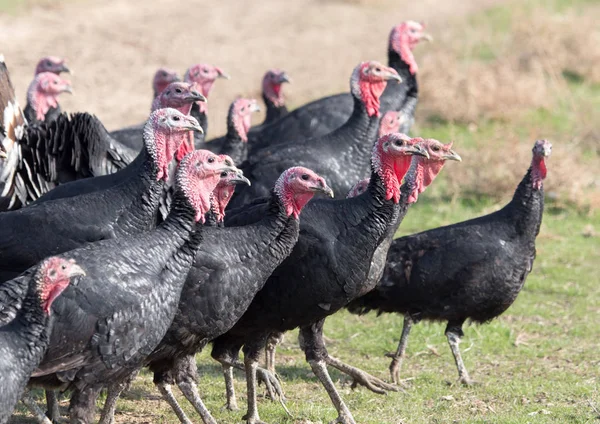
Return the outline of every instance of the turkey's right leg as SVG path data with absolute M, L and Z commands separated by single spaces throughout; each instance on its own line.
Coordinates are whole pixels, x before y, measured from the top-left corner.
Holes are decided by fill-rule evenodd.
M 389 368 L 391 376 L 391 379 L 394 384 L 398 384 L 399 371 L 402 364 L 404 358 L 408 340 L 408 337 L 413 324 L 413 321 L 410 315 L 407 312 L 404 317 L 403 327 L 401 337 L 398 346 L 397 350 L 395 354 L 391 354 L 385 355 L 392 358 Z
M 175 378 L 180 389 L 184 395 L 200 415 L 205 424 L 218 424 L 212 416 L 199 395 L 197 384 L 197 367 L 194 355 L 188 355 L 183 358 L 176 360 L 174 367 Z
M 46 390 L 45 393 L 46 396 L 47 410 L 46 414 L 52 422 L 58 422 L 61 418 L 57 394 L 54 390 Z
M 267 340 L 265 349 L 266 369 L 273 374 L 276 375 L 275 366 L 275 354 L 277 346 L 281 343 L 283 339 L 284 333 L 279 332 L 275 332 L 270 334 Z
M 227 343 L 224 338 L 220 338 L 214 341 L 211 356 L 222 365 L 225 382 L 227 399 L 225 407 L 229 410 L 234 411 L 239 409 L 237 403 L 235 392 L 233 376 L 233 367 L 244 369 L 239 364 L 239 350 L 241 349 L 241 345 L 234 343 Z
M 356 424 L 350 411 L 343 401 L 336 388 L 327 370 L 327 366 L 328 354 L 323 339 L 322 335 L 324 319 L 307 327 L 301 327 L 300 332 L 299 341 L 302 349 L 305 353 L 306 359 L 310 365 L 314 373 L 319 379 L 327 392 L 334 406 L 338 412 L 338 417 L 336 422 L 342 424 Z
M 95 422 L 96 401 L 100 391 L 100 389 L 88 388 L 84 390 L 75 389 L 72 394 L 69 407 L 70 423 L 73 424 L 91 424 Z
M 157 387 L 163 398 L 165 399 L 177 416 L 181 423 L 186 424 L 194 424 L 189 419 L 177 401 L 172 391 L 172 385 L 175 381 L 170 368 L 166 370 L 155 370 L 153 382 Z
M 39 424 L 53 424 L 43 411 L 37 404 L 37 403 L 30 394 L 29 389 L 26 389 L 22 395 L 21 400 L 29 410 L 35 417 Z
M 459 382 L 466 385 L 471 385 L 475 383 L 470 377 L 467 371 L 461 356 L 459 345 L 461 338 L 464 334 L 461 327 L 464 322 L 449 322 L 445 331 L 451 350 L 453 354 L 458 371 L 459 377 Z

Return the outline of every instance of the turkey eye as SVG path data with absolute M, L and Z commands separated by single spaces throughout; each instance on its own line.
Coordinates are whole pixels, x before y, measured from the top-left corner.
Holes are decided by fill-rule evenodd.
M 308 181 L 309 180 L 309 176 L 308 174 L 304 174 L 301 176 L 302 180 Z
M 173 119 L 175 121 L 180 121 L 180 117 L 176 116 L 174 116 Z
M 62 266 L 61 264 L 61 269 L 64 270 L 67 268 L 65 264 L 63 264 Z
M 183 91 L 180 89 L 176 89 L 177 94 L 178 93 L 181 93 Z
M 166 72 L 162 71 L 164 72 L 161 72 L 161 76 L 164 77 L 168 76 L 167 75 Z
M 433 151 L 438 152 L 440 150 L 439 146 L 433 146 L 432 149 Z
M 208 70 L 207 69 L 203 69 L 203 73 L 206 74 L 208 73 Z
M 241 110 L 241 112 L 244 112 L 245 111 L 245 107 L 242 107 Z
M 381 69 L 380 68 L 376 68 L 375 71 L 377 72 L 381 72 Z
M 394 145 L 399 146 L 401 146 L 403 143 L 403 141 L 396 140 L 394 143 Z
M 53 84 L 56 85 L 59 83 L 57 81 L 53 81 Z
M 221 173 L 221 178 L 224 178 L 228 176 L 228 173 L 225 171 Z
M 208 163 L 214 163 L 215 160 L 214 157 L 210 157 L 208 160 Z

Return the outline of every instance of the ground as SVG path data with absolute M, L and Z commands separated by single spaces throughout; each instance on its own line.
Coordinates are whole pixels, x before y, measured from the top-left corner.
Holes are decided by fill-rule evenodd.
M 534 139 L 547 137 L 555 144 L 546 182 L 546 212 L 537 245 L 538 254 L 533 271 L 517 301 L 503 316 L 487 325 L 466 327 L 462 348 L 467 367 L 480 385 L 466 388 L 455 384 L 456 370 L 440 324 L 421 323 L 413 329 L 402 374 L 409 386 L 407 392 L 378 396 L 362 388 L 352 391 L 345 375 L 331 371 L 358 423 L 549 422 L 587 423 L 600 421 L 598 337 L 600 330 L 600 287 L 596 264 L 600 261 L 600 126 L 600 5 L 591 0 L 466 0 L 461 2 L 388 0 L 360 0 L 228 2 L 150 0 L 146 1 L 55 0 L 0 0 L 0 25 L 3 35 L 2 51 L 22 99 L 37 59 L 46 54 L 66 56 L 75 72 L 72 78 L 77 95 L 61 99 L 65 110 L 94 112 L 111 129 L 144 120 L 150 107 L 150 78 L 157 66 L 168 65 L 183 74 L 188 65 L 202 61 L 216 64 L 232 75 L 231 81 L 218 81 L 209 100 L 209 137 L 223 132 L 227 105 L 236 95 L 259 96 L 260 76 L 269 67 L 283 67 L 295 80 L 285 91 L 291 108 L 314 98 L 346 90 L 351 69 L 361 60 L 384 59 L 387 35 L 391 26 L 405 19 L 424 20 L 436 42 L 416 47 L 421 95 L 413 134 L 453 141 L 464 162 L 450 164 L 407 215 L 398 234 L 407 234 L 481 215 L 504 205 L 527 168 Z M 341 312 L 327 320 L 326 331 L 329 352 L 382 378 L 388 378 L 386 352 L 394 350 L 401 330 L 401 317 L 394 315 L 358 317 Z M 261 417 L 267 422 L 292 423 L 329 422 L 336 414 L 297 346 L 297 332 L 291 332 L 278 352 L 278 368 L 294 419 L 287 417 L 279 405 L 260 398 Z M 143 372 L 118 405 L 116 418 L 119 423 L 171 423 L 177 421 L 154 387 L 150 375 Z M 224 389 L 220 369 L 206 351 L 198 356 L 201 394 L 219 422 L 240 422 L 242 413 L 223 411 Z M 245 408 L 245 385 L 241 374 L 236 375 L 240 407 Z M 17 410 L 13 423 L 33 423 L 23 409 Z M 199 417 L 183 402 L 194 422 Z

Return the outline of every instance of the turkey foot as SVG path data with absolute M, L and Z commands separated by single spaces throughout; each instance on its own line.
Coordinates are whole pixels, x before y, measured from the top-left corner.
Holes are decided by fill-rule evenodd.
M 382 380 L 367 373 L 357 368 L 344 363 L 334 357 L 328 356 L 326 359 L 326 363 L 353 378 L 352 388 L 354 388 L 359 384 L 378 394 L 384 394 L 388 391 L 404 391 L 401 387 L 387 383 Z
M 413 324 L 413 321 L 410 315 L 407 313 L 404 317 L 403 327 L 401 337 L 399 342 L 398 347 L 395 353 L 389 353 L 385 356 L 392 358 L 389 368 L 392 384 L 398 384 L 399 378 L 399 372 L 405 355 L 408 338 L 411 329 Z M 405 387 L 404 385 L 401 386 Z
M 335 386 L 329 375 L 325 361 L 321 360 L 308 360 L 309 363 L 314 373 L 321 382 L 328 394 L 334 406 L 338 412 L 338 418 L 331 423 L 348 424 L 356 424 L 351 413 L 341 398 L 335 387 Z
M 233 376 L 233 366 L 226 364 L 228 365 L 223 364 L 222 366 L 225 380 L 227 401 L 224 408 L 230 411 L 235 411 L 239 410 L 237 403 L 235 392 Z
M 258 367 L 256 370 L 257 378 L 259 383 L 264 382 L 267 389 L 267 396 L 272 400 L 278 400 L 283 408 L 290 418 L 293 418 L 293 416 L 290 412 L 285 404 L 285 398 L 279 377 L 275 374 L 266 369 Z
M 446 335 L 457 366 L 459 376 L 458 383 L 468 386 L 479 384 L 477 381 L 471 379 L 465 366 L 460 352 L 459 345 L 462 331 L 459 329 L 452 328 L 446 331 Z

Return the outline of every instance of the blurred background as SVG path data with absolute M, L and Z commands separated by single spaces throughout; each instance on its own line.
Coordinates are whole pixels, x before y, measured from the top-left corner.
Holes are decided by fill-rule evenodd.
M 260 98 L 261 78 L 269 67 L 285 69 L 294 83 L 283 87 L 289 109 L 329 94 L 347 91 L 352 68 L 360 61 L 374 59 L 385 62 L 389 29 L 407 19 L 425 22 L 435 41 L 415 47 L 420 95 L 412 134 L 454 143 L 464 162 L 449 164 L 404 220 L 399 233 L 407 234 L 473 217 L 498 209 L 508 201 L 529 165 L 531 148 L 536 138 L 548 138 L 554 146 L 545 183 L 546 212 L 538 242 L 538 259 L 522 293 L 507 313 L 487 327 L 465 328 L 465 362 L 485 384 L 476 388 L 448 387 L 442 380 L 453 380 L 455 371 L 441 324 L 418 325 L 412 333 L 404 375 L 412 386 L 408 394 L 377 396 L 365 390 L 351 391 L 341 375 L 332 372 L 335 381 L 342 379 L 343 394 L 358 421 L 371 423 L 392 422 L 595 422 L 600 415 L 597 343 L 600 321 L 600 285 L 598 279 L 600 219 L 600 3 L 596 0 L 295 0 L 228 1 L 188 0 L 0 0 L 0 45 L 22 105 L 38 59 L 49 54 L 68 58 L 75 96 L 61 95 L 61 106 L 67 112 L 86 111 L 96 114 L 110 130 L 144 121 L 152 101 L 151 79 L 158 66 L 168 66 L 183 75 L 188 66 L 202 61 L 221 67 L 232 79 L 217 81 L 209 98 L 209 139 L 224 133 L 228 105 L 238 95 Z M 327 321 L 326 333 L 329 352 L 382 377 L 387 375 L 388 360 L 382 354 L 395 349 L 402 318 L 396 315 L 359 317 L 340 312 Z M 327 398 L 305 364 L 292 331 L 278 352 L 291 412 L 307 420 L 286 418 L 277 404 L 261 401 L 261 416 L 271 422 L 306 424 L 335 416 Z M 151 375 L 145 372 L 120 402 L 116 422 L 177 422 L 154 388 Z M 219 366 L 204 352 L 198 359 L 204 400 L 220 422 L 238 422 L 241 414 L 223 411 L 223 385 Z M 240 375 L 235 384 L 243 400 L 245 386 Z M 32 423 L 22 409 L 16 422 Z

